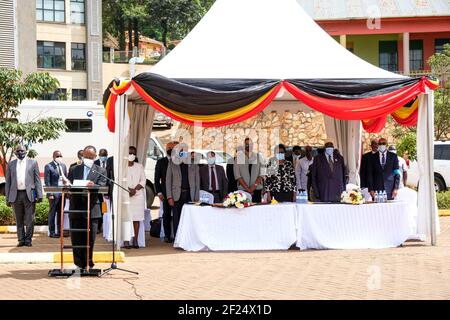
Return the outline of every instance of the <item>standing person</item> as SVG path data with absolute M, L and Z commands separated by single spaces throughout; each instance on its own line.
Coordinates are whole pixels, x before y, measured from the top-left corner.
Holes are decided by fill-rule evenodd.
M 67 176 L 67 169 L 66 165 L 62 161 L 62 153 L 58 150 L 53 152 L 53 161 L 47 164 L 44 169 L 44 180 L 47 187 L 51 186 L 58 187 L 61 181 L 63 184 L 67 184 L 68 181 Z M 49 200 L 48 225 L 49 231 L 49 236 L 52 238 L 59 238 L 60 234 L 61 216 L 63 213 L 61 210 L 61 205 L 62 197 L 61 193 L 46 193 Z M 54 230 L 57 228 L 59 232 L 57 234 Z M 55 227 L 55 216 L 57 221 L 56 224 L 56 228 Z
M 264 161 L 259 153 L 253 152 L 253 143 L 250 138 L 247 137 L 244 141 L 244 152 L 239 152 L 237 156 L 237 162 L 234 166 L 234 170 L 235 178 L 238 182 L 238 189 L 248 192 L 252 195 L 252 202 L 260 203 L 262 199 L 263 179 L 263 169 L 265 164 Z
M 401 157 L 397 155 L 399 166 L 399 172 L 400 176 L 399 189 L 400 189 L 405 187 L 407 183 L 407 177 L 408 167 L 405 160 Z M 396 145 L 390 145 L 388 149 L 389 152 L 393 152 L 391 153 L 397 154 L 397 150 L 395 146 Z
M 369 176 L 369 191 L 374 198 L 375 191 L 386 191 L 388 199 L 389 200 L 395 199 L 400 185 L 400 175 L 398 159 L 397 155 L 387 150 L 387 140 L 381 137 L 378 141 L 378 152 L 371 156 L 369 171 L 368 178 Z
M 364 154 L 363 155 L 361 159 L 360 174 L 360 183 L 361 189 L 366 188 L 368 188 L 369 161 L 370 161 L 372 155 L 376 153 L 378 150 L 378 141 L 374 139 L 375 140 L 372 140 L 370 145 L 371 149 L 372 150 Z
M 407 151 L 406 150 L 403 154 L 403 159 L 404 159 L 408 169 L 409 171 L 410 165 L 409 152 Z
M 41 202 L 43 197 L 43 193 L 38 164 L 35 160 L 26 158 L 27 153 L 24 146 L 18 146 L 15 151 L 15 155 L 17 159 L 10 162 L 7 167 L 5 181 L 5 194 L 7 205 L 12 206 L 16 221 L 18 242 L 18 247 L 24 246 L 31 247 L 34 228 L 35 206 L 37 202 Z
M 297 145 L 293 147 L 292 152 L 292 161 L 294 166 L 294 170 L 297 167 L 298 163 L 302 157 L 302 150 L 300 146 Z
M 78 165 L 81 165 L 83 161 L 83 150 L 79 150 L 77 153 L 77 158 L 78 160 L 74 163 L 72 163 L 69 167 L 69 174 L 73 168 Z
M 208 192 L 214 195 L 214 203 L 221 203 L 228 192 L 228 183 L 225 172 L 224 168 L 220 165 L 216 165 L 216 160 L 214 151 L 207 152 L 207 161 L 208 165 L 201 167 L 199 171 L 200 175 L 200 189 Z
M 280 202 L 295 202 L 296 183 L 295 172 L 292 162 L 285 159 L 286 147 L 282 144 L 280 144 L 274 148 L 275 157 L 270 159 L 268 169 L 266 181 L 266 191 L 268 195 L 268 201 L 275 199 Z
M 312 166 L 312 182 L 315 200 L 321 202 L 339 202 L 341 194 L 345 189 L 345 166 L 343 157 L 339 153 L 335 153 L 333 142 L 327 142 L 325 145 L 325 153 L 317 155 Z
M 140 222 L 144 221 L 145 199 L 145 188 L 146 180 L 144 168 L 141 164 L 136 161 L 136 156 L 137 152 L 136 147 L 130 145 L 129 150 L 128 160 L 127 181 L 129 193 L 129 203 L 128 207 L 129 215 L 132 216 L 134 231 L 134 236 L 133 238 L 134 242 L 132 247 L 138 249 L 139 247 L 138 243 L 139 229 Z M 130 243 L 124 247 L 130 248 Z
M 235 155 L 234 157 L 229 159 L 227 162 L 226 170 L 226 174 L 228 182 L 228 192 L 230 193 L 238 190 L 238 183 L 234 175 L 234 167 L 236 164 L 237 154 L 242 151 L 242 147 L 238 147 L 236 150 Z
M 98 159 L 93 163 L 100 167 L 106 169 L 107 169 L 108 157 L 108 151 L 105 149 L 103 148 L 99 150 L 99 159 Z M 103 219 L 101 219 L 99 220 L 98 229 L 97 233 L 101 233 L 103 228 Z M 104 197 L 104 200 L 108 200 L 109 197 L 106 194 Z M 109 181 L 107 181 L 107 185 L 109 186 L 110 185 Z M 108 169 L 107 172 L 108 174 Z
M 163 216 L 164 238 L 165 243 L 171 243 L 174 241 L 174 237 L 172 235 L 172 229 L 171 225 L 172 221 L 172 209 L 168 202 L 167 195 L 166 183 L 167 169 L 171 161 L 171 157 L 173 149 L 179 143 L 176 141 L 170 142 L 166 145 L 166 150 L 167 156 L 157 160 L 155 168 L 155 177 L 154 179 L 156 192 L 160 200 L 160 202 L 163 207 Z
M 296 179 L 297 189 L 300 190 L 304 190 L 308 192 L 309 195 L 308 184 L 308 173 L 310 169 L 310 167 L 313 163 L 314 159 L 313 158 L 312 151 L 313 151 L 312 147 L 308 145 L 308 146 L 305 147 L 305 157 L 302 158 L 297 161 L 297 164 L 295 168 Z
M 72 194 L 70 202 L 70 210 L 82 211 L 78 212 L 70 213 L 70 225 L 72 229 L 90 229 L 89 258 L 89 266 L 87 262 L 86 249 L 82 247 L 87 245 L 87 238 L 85 232 L 71 232 L 72 245 L 74 246 L 73 251 L 74 262 L 77 267 L 83 270 L 88 267 L 93 268 L 94 264 L 92 257 L 93 257 L 94 245 L 98 227 L 98 222 L 102 217 L 101 206 L 102 196 L 94 193 L 90 197 L 90 225 L 87 227 L 87 195 L 79 194 Z M 96 156 L 96 147 L 87 145 L 83 151 L 83 163 L 75 166 L 69 173 L 69 179 L 72 184 L 74 180 L 89 180 L 87 186 L 106 186 L 106 179 L 99 174 L 106 175 L 106 169 L 100 167 L 94 164 Z
M 174 148 L 172 152 L 172 161 L 169 163 L 166 176 L 166 189 L 168 201 L 173 210 L 174 238 L 176 235 L 184 204 L 193 201 L 199 201 L 199 196 L 200 184 L 199 165 L 195 161 L 195 152 L 189 153 L 187 145 L 183 143 Z

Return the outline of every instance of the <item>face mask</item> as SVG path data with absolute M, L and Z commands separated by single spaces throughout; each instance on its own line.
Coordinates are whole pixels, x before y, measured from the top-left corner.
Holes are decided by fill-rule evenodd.
M 293 155 L 294 159 L 299 159 L 300 157 L 300 155 L 297 155 L 295 154 Z
M 378 148 L 381 153 L 384 153 L 386 150 L 386 145 L 379 145 L 379 148 Z
M 185 151 L 181 151 L 179 154 L 179 157 L 182 158 L 187 158 L 188 154 L 189 153 Z
M 94 162 L 94 160 L 92 159 L 88 159 L 84 158 L 83 161 L 83 162 L 87 167 L 91 168 L 93 166 Z
M 133 154 L 129 154 L 128 157 L 128 161 L 130 162 L 134 162 L 136 158 L 137 157 Z
M 285 154 L 283 153 L 278 153 L 274 156 L 276 156 L 277 160 L 284 160 L 285 158 Z
M 24 151 L 18 151 L 20 152 L 16 152 L 16 156 L 19 160 L 23 160 L 26 156 L 26 152 Z
M 100 160 L 103 162 L 107 161 L 108 156 L 107 158 L 107 156 L 102 156 L 101 155 Z
M 207 159 L 208 164 L 210 165 L 214 165 L 216 161 L 216 158 L 215 157 L 211 157 Z
M 62 162 L 62 158 L 60 157 L 56 158 L 55 157 L 55 162 L 57 162 L 59 164 L 63 163 Z
M 334 148 L 332 147 L 327 147 L 325 150 L 326 154 L 330 156 L 332 156 L 334 152 Z

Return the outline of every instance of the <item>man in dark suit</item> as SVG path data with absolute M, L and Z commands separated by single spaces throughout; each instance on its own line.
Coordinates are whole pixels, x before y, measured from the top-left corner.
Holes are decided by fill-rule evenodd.
M 76 166 L 81 164 L 83 159 L 83 150 L 79 150 L 77 153 L 77 156 L 78 160 L 74 163 L 72 163 L 69 167 L 69 173 L 70 173 L 72 169 Z
M 172 222 L 172 209 L 168 202 L 166 190 L 166 175 L 168 166 L 171 158 L 172 149 L 179 143 L 175 141 L 176 142 L 169 142 L 166 146 L 166 150 L 167 156 L 157 160 L 155 168 L 155 175 L 154 179 L 156 192 L 163 206 L 163 224 L 165 237 L 164 240 L 165 242 L 169 243 L 173 242 L 171 222 Z
M 387 150 L 387 140 L 381 137 L 378 141 L 378 151 L 372 155 L 369 164 L 369 172 L 368 177 L 369 191 L 374 198 L 375 191 L 386 191 L 388 199 L 389 200 L 395 199 L 399 188 L 400 180 L 399 162 L 398 161 L 397 155 Z
M 325 145 L 325 152 L 316 156 L 312 166 L 312 182 L 315 199 L 315 201 L 324 202 L 339 202 L 341 194 L 345 189 L 345 181 L 346 171 L 343 157 L 337 152 L 335 152 L 333 143 L 327 142 Z
M 83 163 L 74 167 L 69 174 L 69 179 L 72 184 L 74 180 L 89 180 L 87 186 L 106 186 L 106 179 L 98 173 L 106 175 L 106 169 L 100 167 L 94 164 L 96 156 L 96 149 L 92 146 L 87 146 L 83 151 Z M 88 267 L 92 268 L 94 264 L 92 259 L 95 241 L 98 225 L 98 221 L 102 218 L 101 205 L 102 199 L 101 195 L 93 193 L 90 200 L 90 233 L 89 266 L 87 265 L 86 248 L 73 248 L 74 263 L 80 268 L 84 269 Z M 79 210 L 83 213 L 70 213 L 70 224 L 72 229 L 87 229 L 87 195 L 73 194 L 70 203 L 70 210 Z M 71 232 L 72 246 L 87 246 L 86 232 Z
M 5 194 L 7 206 L 12 207 L 16 220 L 18 243 L 17 247 L 26 246 L 31 247 L 34 228 L 35 206 L 37 202 L 41 202 L 43 197 L 43 193 L 38 164 L 35 160 L 26 158 L 26 150 L 24 146 L 18 146 L 15 151 L 16 160 L 11 161 L 8 165 L 5 178 Z
M 50 186 L 57 187 L 58 185 L 67 183 L 67 170 L 66 166 L 62 161 L 62 155 L 60 151 L 53 151 L 53 161 L 47 164 L 44 169 L 44 180 L 46 186 Z M 48 235 L 52 238 L 59 238 L 60 236 L 61 214 L 62 216 L 61 205 L 61 201 L 62 197 L 60 193 L 46 193 L 49 200 L 48 225 L 50 235 Z M 55 216 L 57 221 L 56 223 L 59 233 L 55 233 Z
M 105 149 L 100 149 L 99 152 L 99 159 L 98 159 L 93 163 L 96 165 L 107 170 L 108 156 L 108 151 Z M 100 219 L 99 222 L 98 227 L 98 231 L 96 232 L 101 233 L 102 231 L 103 223 L 103 219 Z M 109 195 L 106 195 L 104 197 L 107 201 L 109 197 Z M 107 185 L 109 186 L 110 185 L 109 181 L 107 181 Z
M 215 152 L 211 151 L 207 153 L 207 159 L 208 165 L 206 166 L 200 167 L 200 189 L 208 192 L 214 195 L 214 202 L 218 203 L 222 202 L 228 191 L 228 181 L 223 167 L 216 164 Z
M 360 185 L 362 189 L 364 188 L 368 188 L 368 174 L 369 174 L 368 170 L 370 166 L 369 167 L 369 162 L 371 158 L 372 155 L 375 154 L 378 150 L 378 141 L 374 139 L 374 140 L 371 141 L 371 151 L 368 152 L 364 154 L 363 155 L 361 159 L 360 174 Z

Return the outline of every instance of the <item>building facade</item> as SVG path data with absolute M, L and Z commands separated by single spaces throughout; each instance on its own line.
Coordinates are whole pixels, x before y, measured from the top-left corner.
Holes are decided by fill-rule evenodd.
M 41 97 L 46 100 L 66 99 L 71 100 L 88 100 L 101 101 L 101 95 L 103 90 L 102 77 L 102 37 L 101 0 L 2 0 L 0 6 L 0 66 L 19 69 L 27 73 L 34 71 L 46 71 L 59 80 L 60 88 L 57 92 Z
M 324 30 L 357 56 L 375 65 L 387 70 L 407 75 L 424 74 L 430 73 L 430 67 L 427 62 L 428 58 L 435 53 L 442 51 L 443 45 L 450 42 L 450 2 L 444 0 L 297 0 L 305 10 Z

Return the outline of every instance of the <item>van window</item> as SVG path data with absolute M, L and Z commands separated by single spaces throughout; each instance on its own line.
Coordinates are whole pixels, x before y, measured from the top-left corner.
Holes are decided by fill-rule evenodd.
M 150 139 L 149 145 L 147 153 L 147 157 L 157 160 L 163 157 L 163 155 L 161 151 L 156 143 L 153 139 Z
M 439 159 L 442 160 L 450 160 L 450 145 L 443 145 L 441 146 L 442 152 Z
M 67 119 L 65 120 L 65 124 L 67 127 L 66 132 L 84 132 L 82 133 L 88 132 L 92 132 L 92 119 Z

